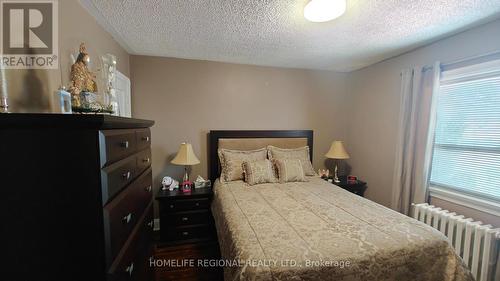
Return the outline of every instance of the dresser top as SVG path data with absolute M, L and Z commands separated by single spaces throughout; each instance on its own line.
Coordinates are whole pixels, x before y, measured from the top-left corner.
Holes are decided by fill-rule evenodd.
M 130 118 L 99 114 L 62 114 L 36 113 L 2 113 L 0 116 L 0 128 L 10 128 L 14 129 L 31 128 L 52 128 L 73 129 L 77 128 L 86 129 L 116 129 L 139 128 L 147 128 L 153 126 L 154 121 L 150 120 L 138 119 Z

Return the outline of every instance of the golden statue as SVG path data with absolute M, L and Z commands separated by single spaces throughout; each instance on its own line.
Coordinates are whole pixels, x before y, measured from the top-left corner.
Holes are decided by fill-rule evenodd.
M 70 79 L 71 83 L 69 90 L 71 94 L 72 100 L 72 106 L 78 107 L 81 106 L 80 95 L 83 92 L 97 93 L 97 85 L 95 81 L 96 75 L 88 70 L 88 65 L 90 61 L 90 58 L 86 50 L 85 44 L 81 43 L 78 56 L 75 63 L 71 67 Z

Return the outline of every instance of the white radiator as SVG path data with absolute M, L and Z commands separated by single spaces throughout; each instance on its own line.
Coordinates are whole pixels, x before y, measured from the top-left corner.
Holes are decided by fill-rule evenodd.
M 413 204 L 413 217 L 418 220 L 427 224 L 440 231 L 447 236 L 449 241 L 452 245 L 456 252 L 470 269 L 475 279 L 479 281 L 486 281 L 493 280 L 498 260 L 498 253 L 500 234 L 500 229 L 493 229 L 491 225 L 483 225 L 482 222 L 471 219 L 425 203 L 420 204 Z

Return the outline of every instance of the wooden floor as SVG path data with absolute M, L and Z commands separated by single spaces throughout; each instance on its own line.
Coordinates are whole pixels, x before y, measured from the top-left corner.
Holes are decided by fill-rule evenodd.
M 154 271 L 155 281 L 223 281 L 223 272 L 222 268 L 216 267 L 202 267 L 198 266 L 198 260 L 211 259 L 220 259 L 219 247 L 217 241 L 209 241 L 207 242 L 201 242 L 182 245 L 165 245 L 161 243 L 156 243 L 154 251 L 154 257 L 156 261 L 156 265 Z M 185 263 L 189 262 L 194 262 L 194 266 Z

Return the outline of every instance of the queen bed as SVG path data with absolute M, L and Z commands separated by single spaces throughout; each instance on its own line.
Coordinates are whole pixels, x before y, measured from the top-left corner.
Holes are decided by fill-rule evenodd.
M 308 176 L 305 182 L 265 183 L 250 186 L 242 180 L 224 181 L 217 179 L 221 170 L 217 151 L 221 148 L 241 150 L 251 150 L 271 145 L 284 148 L 309 147 L 310 158 L 312 154 L 313 131 L 210 131 L 210 176 L 215 182 L 212 209 L 223 260 L 236 262 L 224 268 L 224 280 L 437 280 L 474 280 L 468 270 L 440 232 L 420 222 L 371 201 L 350 193 L 315 176 Z

